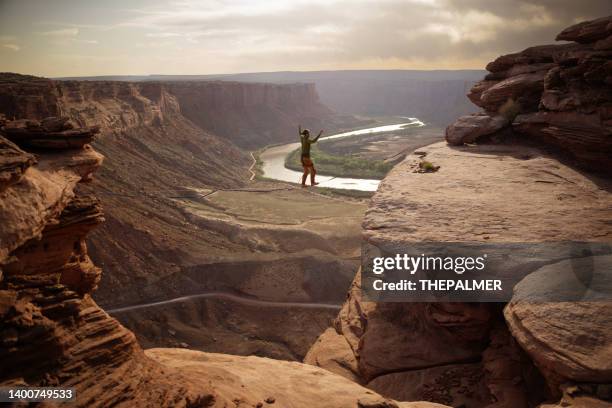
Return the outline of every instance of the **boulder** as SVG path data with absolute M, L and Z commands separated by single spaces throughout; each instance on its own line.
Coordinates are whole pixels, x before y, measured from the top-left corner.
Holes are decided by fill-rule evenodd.
M 591 43 L 605 38 L 612 35 L 612 16 L 608 16 L 594 20 L 582 22 L 566 28 L 562 32 L 557 35 L 556 40 L 559 41 L 572 41 L 580 43 Z
M 304 363 L 318 366 L 356 382 L 360 382 L 358 371 L 358 367 L 357 360 L 345 337 L 336 332 L 335 328 L 328 328 L 317 340 L 311 347 L 304 359 Z
M 521 111 L 529 111 L 537 109 L 544 86 L 544 78 L 546 74 L 546 69 L 534 72 L 515 75 L 508 78 L 497 83 L 483 92 L 480 99 L 481 104 L 487 112 L 498 112 L 501 107 L 510 100 L 517 102 Z
M 94 136 L 98 133 L 100 128 L 96 126 L 85 127 L 76 129 L 68 122 L 68 118 L 49 117 L 41 121 L 24 119 L 8 122 L 1 130 L 5 137 L 22 147 L 27 147 L 47 149 L 78 149 L 92 142 Z
M 476 105 L 484 108 L 481 101 L 481 97 L 483 92 L 484 92 L 493 86 L 498 83 L 498 81 L 485 79 L 474 84 L 467 95 L 468 98 Z
M 511 66 L 508 70 L 498 72 L 490 73 L 485 76 L 485 80 L 502 80 L 512 76 L 540 71 L 546 71 L 555 66 L 555 63 L 535 63 L 531 64 L 519 64 Z
M 461 116 L 456 122 L 446 128 L 445 138 L 448 143 L 452 145 L 462 145 L 468 143 L 474 143 L 481 137 L 493 134 L 499 131 L 510 124 L 508 119 L 501 115 L 492 116 L 484 113 Z
M 554 62 L 554 56 L 560 52 L 573 49 L 580 46 L 576 44 L 556 44 L 554 45 L 545 45 L 530 47 L 520 52 L 501 56 L 489 63 L 486 67 L 487 71 L 494 73 L 502 72 L 506 71 L 515 65 L 545 64 Z
M 612 268 L 612 254 L 560 261 L 543 267 L 531 273 L 515 286 L 513 298 L 507 305 L 504 311 L 505 318 L 514 337 L 533 360 L 545 377 L 552 390 L 560 391 L 560 385 L 568 381 L 587 383 L 612 383 L 612 305 L 610 298 L 612 291 L 612 277 L 609 273 Z

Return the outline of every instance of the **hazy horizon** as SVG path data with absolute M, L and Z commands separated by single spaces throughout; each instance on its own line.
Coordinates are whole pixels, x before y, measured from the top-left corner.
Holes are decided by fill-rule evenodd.
M 256 78 L 268 75 L 274 76 L 279 75 L 303 75 L 307 76 L 311 74 L 358 73 L 444 73 L 457 73 L 457 72 L 482 74 L 487 71 L 483 68 L 479 69 L 398 69 L 391 68 L 387 69 L 352 69 L 348 70 L 344 69 L 330 70 L 291 70 L 271 71 L 249 72 L 220 73 L 204 74 L 181 74 L 171 73 L 165 74 L 153 73 L 140 75 L 128 74 L 79 75 L 62 76 L 48 77 L 52 79 L 91 78 L 133 78 L 138 79 L 145 78 L 153 80 L 166 77 L 185 79 L 192 77 L 197 78 L 212 79 L 229 77 L 231 79 L 235 77 L 241 78 L 252 76 Z
M 42 2 L 31 0 L 0 0 L 0 70 L 48 77 L 178 75 L 214 75 L 271 72 L 301 72 L 357 70 L 465 70 L 482 69 L 487 62 L 501 54 L 517 51 L 536 44 L 552 43 L 556 34 L 568 25 L 609 14 L 609 1 L 587 0 L 579 3 L 571 0 L 547 0 L 491 2 L 487 0 L 379 0 L 344 1 L 340 0 L 295 1 L 221 0 L 202 1 L 188 0 L 112 0 L 99 3 L 65 0 Z

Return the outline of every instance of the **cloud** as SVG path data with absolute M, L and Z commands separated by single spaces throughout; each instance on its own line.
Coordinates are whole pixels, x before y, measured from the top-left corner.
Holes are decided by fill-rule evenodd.
M 165 38 L 178 37 L 182 37 L 183 35 L 184 34 L 169 32 L 162 32 L 160 33 L 148 33 L 147 32 L 146 37 L 157 38 Z
M 74 42 L 79 43 L 93 45 L 99 44 L 99 41 L 97 40 L 93 40 L 77 39 L 73 39 Z
M 72 28 L 68 28 L 48 31 L 42 32 L 40 34 L 45 36 L 54 37 L 73 37 L 78 35 L 79 33 L 79 29 L 75 27 L 70 27 Z
M 12 44 L 8 43 L 10 44 L 2 44 L 2 47 L 9 49 L 16 52 L 20 50 L 21 49 L 20 46 L 16 45 L 17 44 Z
M 160 31 L 147 33 L 146 37 L 188 39 L 209 50 L 237 58 L 242 52 L 245 62 L 257 64 L 258 56 L 269 62 L 278 51 L 279 70 L 285 68 L 292 48 L 295 52 L 291 60 L 296 66 L 307 62 L 304 57 L 319 59 L 323 64 L 335 61 L 342 64 L 377 59 L 402 60 L 406 62 L 429 60 L 433 63 L 444 60 L 458 61 L 481 59 L 483 64 L 495 55 L 519 50 L 535 44 L 552 42 L 556 33 L 573 22 L 576 14 L 567 13 L 564 9 L 572 9 L 588 18 L 598 16 L 606 10 L 607 0 L 583 0 L 579 9 L 574 4 L 574 0 L 521 0 L 510 2 L 498 2 L 487 0 L 356 0 L 271 2 L 229 1 L 220 0 L 211 4 L 183 1 L 172 6 L 134 10 L 134 16 L 121 24 L 128 27 L 154 28 Z
M 210 73 L 281 70 L 396 68 L 434 69 L 439 68 L 482 68 L 487 62 L 501 54 L 519 51 L 532 45 L 553 43 L 557 33 L 575 22 L 609 14 L 609 0 L 498 0 L 170 0 L 150 2 L 122 0 L 120 4 L 105 1 L 94 7 L 78 0 L 65 0 L 45 16 L 48 26 L 42 29 L 33 16 L 29 26 L 38 24 L 40 30 L 53 30 L 25 34 L 4 23 L 3 28 L 19 35 L 19 40 L 0 37 L 0 44 L 21 44 L 29 50 L 39 46 L 41 34 L 46 36 L 43 52 L 35 54 L 42 62 L 56 57 L 59 48 L 67 69 L 74 70 L 75 65 L 86 74 L 104 69 L 124 69 L 126 74 L 157 71 L 160 66 L 168 73 Z M 83 44 L 96 44 L 98 40 L 106 46 L 96 48 L 96 64 L 82 57 Z M 28 26 L 20 21 L 18 28 Z M 35 61 L 29 65 L 44 65 Z M 119 60 L 116 55 L 126 56 Z

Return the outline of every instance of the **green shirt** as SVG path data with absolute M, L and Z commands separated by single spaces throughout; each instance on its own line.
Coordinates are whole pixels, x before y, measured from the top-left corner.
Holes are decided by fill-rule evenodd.
M 314 139 L 310 139 L 310 138 L 303 135 L 300 136 L 301 140 L 301 156 L 304 157 L 310 157 L 310 150 L 311 144 L 313 144 L 317 142 L 318 137 Z

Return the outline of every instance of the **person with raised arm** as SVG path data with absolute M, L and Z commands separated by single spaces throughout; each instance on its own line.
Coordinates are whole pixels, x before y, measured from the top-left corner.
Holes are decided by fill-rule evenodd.
M 310 139 L 310 131 L 307 129 L 302 130 L 301 126 L 300 124 L 298 128 L 301 144 L 301 161 L 304 171 L 302 177 L 302 187 L 306 187 L 306 181 L 308 174 L 310 174 L 311 184 L 313 186 L 320 184 L 315 182 L 316 170 L 313 162 L 310 156 L 310 148 L 312 144 L 316 143 L 323 133 L 322 129 L 314 139 Z

